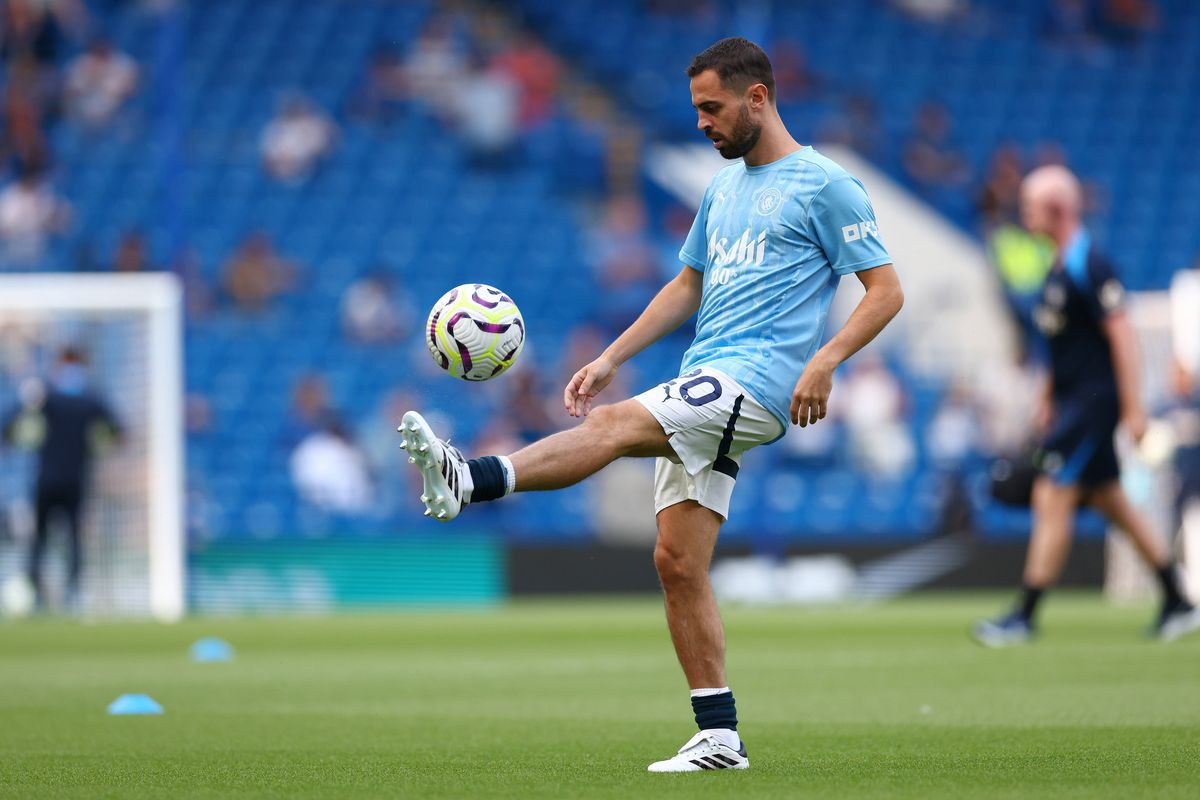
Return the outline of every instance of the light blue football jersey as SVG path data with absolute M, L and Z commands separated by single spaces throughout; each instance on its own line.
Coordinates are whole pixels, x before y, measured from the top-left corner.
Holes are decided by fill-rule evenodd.
M 694 342 L 683 357 L 681 372 L 708 365 L 729 374 L 788 428 L 792 392 L 806 364 L 820 346 L 827 314 L 841 276 L 892 262 L 879 236 L 874 211 L 861 183 L 833 161 L 807 146 L 770 164 L 751 168 L 740 162 L 724 168 L 710 183 L 679 257 L 685 264 L 705 274 Z

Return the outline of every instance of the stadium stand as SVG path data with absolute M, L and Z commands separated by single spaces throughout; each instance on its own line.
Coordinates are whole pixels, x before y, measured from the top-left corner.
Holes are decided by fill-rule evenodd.
M 329 384 L 329 403 L 371 456 L 393 433 L 378 410 L 393 390 L 419 391 L 421 404 L 453 417 L 456 442 L 476 442 L 509 396 L 505 380 L 468 392 L 435 374 L 417 332 L 427 307 L 450 285 L 478 279 L 504 287 L 520 302 L 532 339 L 523 363 L 553 403 L 573 329 L 611 324 L 610 292 L 587 262 L 595 216 L 610 186 L 613 133 L 594 112 L 551 99 L 547 109 L 511 130 L 481 128 L 437 103 L 437 93 L 383 97 L 368 113 L 359 102 L 375 63 L 386 90 L 387 50 L 403 64 L 433 30 L 472 69 L 525 40 L 475 27 L 426 3 L 211 0 L 165 15 L 150 4 L 92 3 L 95 27 L 140 66 L 140 88 L 102 131 L 66 118 L 46 122 L 54 188 L 71 207 L 71 221 L 32 265 L 41 269 L 101 269 L 127 231 L 143 232 L 150 264 L 177 270 L 188 288 L 186 371 L 190 414 L 187 462 L 191 535 L 197 539 L 379 533 L 409 527 L 419 507 L 397 484 L 395 454 L 374 456 L 380 495 L 395 498 L 367 516 L 322 511 L 299 499 L 289 474 L 291 393 L 303 376 L 316 371 Z M 975 3 L 951 20 L 918 19 L 887 3 L 850 0 L 835 4 L 623 3 L 522 0 L 505 8 L 588 81 L 617 97 L 642 139 L 694 140 L 694 119 L 683 92 L 683 69 L 693 52 L 733 31 L 761 39 L 777 57 L 784 117 L 802 139 L 813 140 L 877 121 L 880 135 L 857 143 L 878 163 L 968 230 L 980 232 L 973 199 L 996 148 L 1012 143 L 1029 159 L 1060 151 L 1094 187 L 1096 230 L 1135 288 L 1159 288 L 1200 250 L 1200 229 L 1176 222 L 1180 209 L 1200 206 L 1200 156 L 1187 137 L 1200 126 L 1200 98 L 1186 82 L 1200 64 L 1200 9 L 1183 0 L 1161 4 L 1171 24 L 1115 42 L 1111 30 L 1068 41 L 1057 34 L 1039 2 Z M 726 533 L 733 539 L 915 539 L 938 533 L 952 488 L 927 451 L 926 434 L 945 394 L 892 359 L 887 365 L 905 389 L 901 420 L 916 447 L 911 465 L 898 474 L 871 477 L 850 458 L 840 429 L 823 462 L 773 447 L 748 463 L 734 505 L 764 512 L 736 515 Z M 585 540 L 595 534 L 587 488 L 580 487 L 491 508 L 477 519 L 516 538 Z M 307 173 L 283 181 L 264 170 L 260 138 L 286 102 L 302 97 L 336 132 Z M 380 274 L 403 295 L 408 335 L 382 345 L 344 336 L 340 300 L 355 281 Z M 260 309 L 241 308 L 222 289 L 225 266 L 247 237 L 260 232 L 273 245 L 277 277 Z M 963 456 L 976 521 L 989 535 L 1025 535 L 1027 516 L 993 506 L 985 497 L 985 452 Z M 904 153 L 915 137 L 962 160 L 927 186 L 914 175 Z M 672 375 L 681 342 L 673 338 L 639 358 L 631 384 Z M 482 79 L 471 87 L 482 101 L 495 101 L 503 89 Z M 668 263 L 674 243 L 665 237 L 652 243 Z M 55 58 L 62 65 L 84 44 L 77 40 Z M 1115 47 L 1132 53 L 1116 63 Z M 183 200 L 164 190 L 181 185 Z

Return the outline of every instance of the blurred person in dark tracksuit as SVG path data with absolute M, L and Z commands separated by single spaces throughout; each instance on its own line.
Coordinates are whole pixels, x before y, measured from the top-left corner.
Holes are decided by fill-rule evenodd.
M 86 358 L 83 351 L 66 347 L 59 356 L 48 385 L 26 386 L 19 404 L 0 419 L 0 442 L 38 451 L 38 467 L 34 490 L 35 532 L 29 553 L 28 572 L 40 608 L 45 606 L 45 594 L 41 579 L 41 563 L 48 539 L 50 522 L 59 514 L 66 520 L 68 533 L 68 604 L 77 603 L 82 564 L 81 529 L 81 512 L 93 457 L 97 450 L 120 440 L 121 428 L 106 404 L 89 390 Z

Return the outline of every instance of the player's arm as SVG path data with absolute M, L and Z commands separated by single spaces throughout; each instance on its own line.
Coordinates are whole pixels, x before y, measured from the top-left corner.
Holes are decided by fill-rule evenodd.
M 599 358 L 581 368 L 572 378 L 564 389 L 564 405 L 567 413 L 574 417 L 585 416 L 590 412 L 592 399 L 610 383 L 620 365 L 681 325 L 696 313 L 700 305 L 703 285 L 703 272 L 686 265 L 678 275 L 661 289 L 634 323 L 613 342 Z
M 1147 419 L 1141 399 L 1139 380 L 1139 362 L 1135 335 L 1127 314 L 1122 308 L 1107 314 L 1103 320 L 1103 328 L 1110 345 L 1119 398 L 1122 423 L 1135 441 L 1140 442 L 1147 429 Z
M 875 338 L 899 311 L 903 304 L 903 293 L 898 276 L 892 263 L 855 272 L 866 292 L 841 330 L 810 359 L 794 390 L 791 405 L 792 422 L 804 427 L 826 417 L 828 399 L 832 389 L 832 379 L 835 368 Z

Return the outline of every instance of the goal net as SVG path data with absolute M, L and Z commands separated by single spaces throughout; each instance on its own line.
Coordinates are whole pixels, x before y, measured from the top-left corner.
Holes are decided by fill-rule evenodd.
M 173 274 L 127 275 L 34 274 L 0 275 L 0 419 L 16 413 L 22 421 L 18 431 L 0 446 L 0 586 L 3 590 L 1 611 L 26 612 L 33 593 L 27 577 L 30 550 L 35 534 L 34 494 L 45 431 L 39 420 L 39 405 L 47 390 L 55 387 L 57 359 L 65 347 L 81 351 L 86 358 L 87 392 L 102 400 L 122 429 L 118 440 L 90 437 L 91 471 L 82 498 L 82 571 L 77 596 L 67 599 L 67 533 L 64 519 L 51 515 L 40 568 L 45 604 L 91 617 L 152 617 L 163 620 L 177 620 L 184 612 L 184 565 L 182 443 L 181 290 Z

